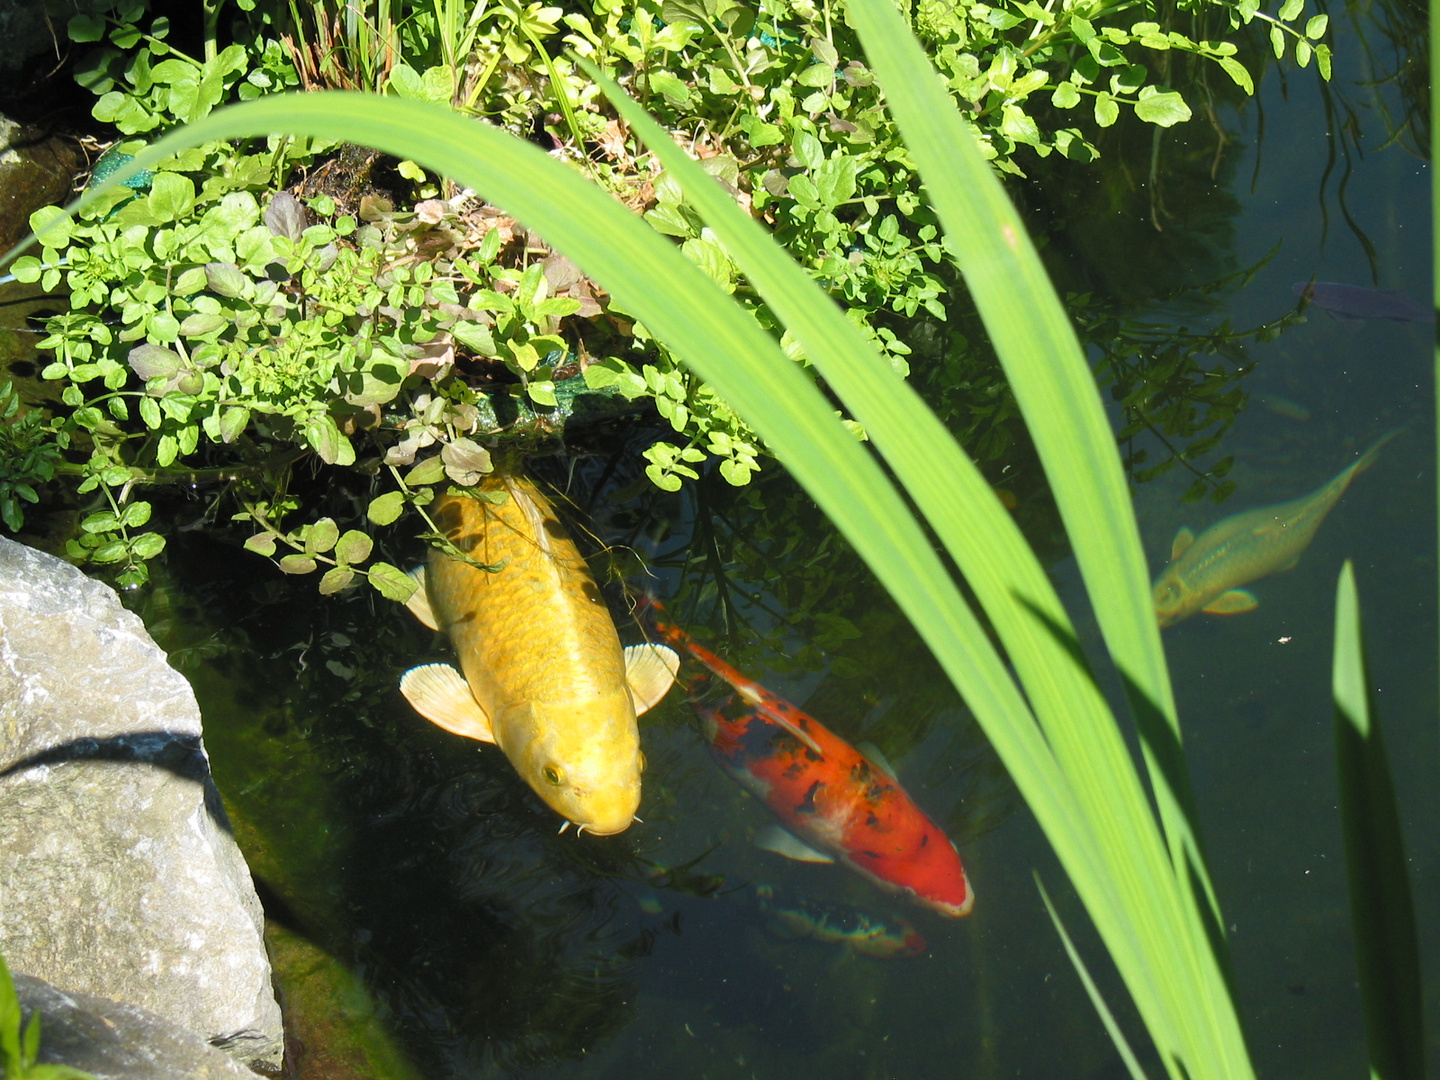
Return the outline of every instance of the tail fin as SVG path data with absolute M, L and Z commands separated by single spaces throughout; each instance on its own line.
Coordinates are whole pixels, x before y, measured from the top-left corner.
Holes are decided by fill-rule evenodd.
M 1404 428 L 1396 428 L 1384 434 L 1375 441 L 1347 471 L 1351 479 L 1373 465 L 1382 447 L 1404 431 Z

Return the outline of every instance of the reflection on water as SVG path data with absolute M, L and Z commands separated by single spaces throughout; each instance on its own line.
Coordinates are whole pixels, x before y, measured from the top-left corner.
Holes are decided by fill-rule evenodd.
M 498 754 L 447 735 L 416 717 L 395 690 L 399 671 L 446 654 L 443 641 L 367 590 L 327 599 L 197 531 L 176 538 L 144 613 L 157 637 L 197 685 L 216 775 L 274 919 L 346 967 L 368 995 L 364 1022 L 394 1039 L 355 1075 L 382 1075 L 399 1051 L 425 1077 L 578 1077 L 1113 1078 L 1124 1074 L 1040 907 L 1031 872 L 1041 873 L 1127 1031 L 1139 1029 L 1059 871 L 966 710 L 866 571 L 778 468 L 739 491 L 709 477 L 674 497 L 648 489 L 635 469 L 637 429 L 579 459 L 536 464 L 607 547 L 593 562 L 615 611 L 625 611 L 624 587 L 653 591 L 730 661 L 854 742 L 874 743 L 924 809 L 959 843 L 980 900 L 963 922 L 911 909 L 838 868 L 782 861 L 752 844 L 769 815 L 716 768 L 678 692 L 640 722 L 647 759 L 641 823 L 613 838 L 556 834 L 557 821 Z M 1335 508 L 1295 568 L 1257 582 L 1258 609 L 1228 618 L 1196 617 L 1165 631 L 1198 801 L 1233 946 L 1242 1004 L 1261 1074 L 1337 1078 L 1364 1070 L 1330 745 L 1329 652 L 1335 577 L 1342 557 L 1356 558 L 1369 647 L 1418 878 L 1440 873 L 1434 800 L 1435 595 L 1428 325 L 1374 320 L 1353 331 L 1317 311 L 1293 318 L 1295 280 L 1365 281 L 1373 252 L 1389 285 L 1428 296 L 1426 171 L 1396 146 L 1353 161 L 1348 207 L 1372 251 L 1352 231 L 1330 230 L 1314 196 L 1327 167 L 1322 98 L 1306 78 L 1291 78 L 1288 101 L 1267 81 L 1265 160 L 1257 170 L 1255 110 L 1215 113 L 1228 132 L 1217 172 L 1213 129 L 1166 134 L 1155 191 L 1146 189 L 1152 144 L 1105 149 L 1122 167 L 1050 191 L 1055 272 L 1066 288 L 1096 296 L 1094 329 L 1125 328 L 1148 367 L 1114 373 L 1134 380 L 1115 403 L 1115 422 L 1151 460 L 1180 451 L 1183 462 L 1137 486 L 1137 506 L 1153 569 L 1164 563 L 1175 531 L 1312 490 L 1383 431 L 1407 429 Z M 990 440 L 980 456 L 1071 598 L 1074 574 L 1026 447 L 1011 444 L 1012 405 L 988 374 L 961 388 L 939 360 L 915 375 L 956 430 Z M 887 927 L 908 919 L 929 946 L 921 956 L 878 959 L 809 934 L 777 933 L 761 889 L 801 910 L 856 913 Z M 1439 1006 L 1435 889 L 1419 889 L 1432 1012 Z M 1182 502 L 1193 483 L 1225 462 L 1235 507 Z M 1353 90 L 1360 73 L 1341 49 L 1337 71 Z M 400 566 L 419 560 L 418 547 L 381 553 Z M 1284 333 L 1226 337 L 1284 319 Z M 621 620 L 627 643 L 643 631 Z

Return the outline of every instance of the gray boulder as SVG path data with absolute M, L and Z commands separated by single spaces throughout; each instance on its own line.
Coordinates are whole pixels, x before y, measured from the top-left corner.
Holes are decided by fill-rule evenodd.
M 255 1080 L 255 1074 L 192 1032 L 175 1025 L 146 1010 L 89 995 L 63 992 L 42 980 L 21 975 L 14 978 L 26 1024 L 35 1010 L 40 1011 L 41 1039 L 39 1062 L 67 1065 L 90 1073 L 102 1080 Z
M 0 950 L 12 971 L 38 977 L 64 989 L 137 1005 L 206 1038 L 246 1064 L 277 1071 L 284 1051 L 281 1023 L 262 937 L 263 913 L 209 774 L 193 691 L 111 590 L 63 561 L 0 538 Z

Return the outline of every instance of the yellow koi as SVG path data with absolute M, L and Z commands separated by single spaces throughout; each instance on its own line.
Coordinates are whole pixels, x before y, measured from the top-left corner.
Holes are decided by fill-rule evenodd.
M 629 826 L 639 805 L 643 762 L 636 718 L 662 698 L 674 680 L 679 657 L 664 645 L 645 644 L 622 650 L 615 625 L 581 555 L 534 482 L 517 473 L 487 475 L 470 493 L 444 495 L 433 504 L 436 523 L 453 544 L 479 563 L 501 568 L 492 573 L 436 550 L 414 575 L 420 586 L 407 606 L 428 626 L 448 634 L 464 676 L 446 664 L 430 664 L 409 670 L 401 680 L 401 692 L 421 715 L 454 734 L 498 745 L 518 772 L 550 807 L 584 831 L 609 836 Z
M 1182 528 L 1174 539 L 1170 561 L 1154 582 L 1153 597 L 1159 625 L 1164 628 L 1201 611 L 1213 614 L 1236 614 L 1254 609 L 1259 603 L 1252 594 L 1238 587 L 1277 571 L 1291 569 L 1311 542 L 1319 526 L 1357 474 L 1372 465 L 1381 447 L 1399 432 L 1390 432 L 1378 440 L 1357 460 L 1316 491 L 1299 499 L 1226 517 L 1196 537 L 1189 528 Z

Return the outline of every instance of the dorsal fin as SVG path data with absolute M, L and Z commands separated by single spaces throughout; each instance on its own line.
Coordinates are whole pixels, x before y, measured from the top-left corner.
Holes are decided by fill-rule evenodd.
M 878 746 L 867 740 L 856 744 L 855 748 L 869 763 L 877 768 L 891 780 L 898 783 L 898 779 L 895 770 Z
M 784 729 L 818 756 L 823 757 L 823 751 L 816 740 L 800 726 L 796 716 L 801 714 L 793 706 L 760 687 L 759 695 L 742 687 L 737 687 L 741 697 L 755 705 L 758 711 Z
M 1195 534 L 1187 527 L 1182 527 L 1177 533 L 1173 541 L 1170 558 L 1171 562 L 1177 561 L 1194 542 Z

